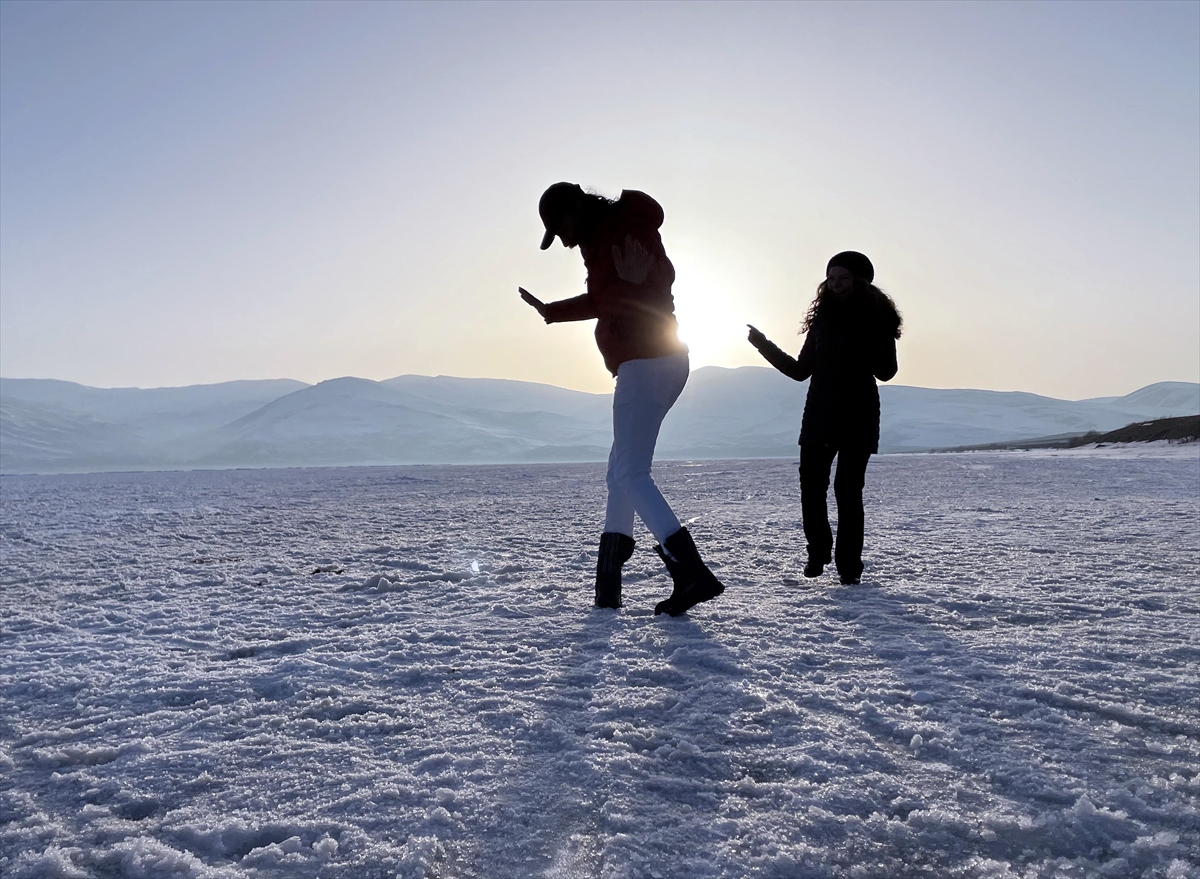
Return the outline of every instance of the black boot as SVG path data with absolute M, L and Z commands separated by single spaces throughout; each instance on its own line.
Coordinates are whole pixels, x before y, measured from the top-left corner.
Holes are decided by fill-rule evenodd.
M 703 562 L 687 528 L 682 528 L 655 549 L 664 562 L 673 580 L 674 588 L 670 597 L 656 605 L 655 614 L 667 613 L 672 616 L 679 616 L 698 603 L 709 600 L 723 593 L 724 587 Z
M 668 571 L 673 583 L 673 590 L 670 596 L 656 605 L 655 610 L 655 615 L 670 611 L 676 601 L 690 585 L 691 581 L 681 563 L 668 554 L 661 544 L 655 544 L 654 551 L 661 559 Z
M 661 544 L 655 544 L 654 551 L 661 559 L 668 571 L 673 583 L 673 590 L 671 596 L 656 605 L 655 611 L 656 615 L 668 610 L 674 600 L 681 595 L 691 582 L 681 563 L 677 561 L 666 552 Z
M 617 532 L 605 532 L 601 535 L 597 562 L 595 592 L 595 608 L 618 608 L 622 606 L 621 595 L 621 570 L 623 565 L 632 555 L 635 545 L 633 538 Z
M 810 579 L 820 577 L 824 569 L 824 563 L 818 562 L 810 558 L 807 562 L 803 570 L 803 576 Z

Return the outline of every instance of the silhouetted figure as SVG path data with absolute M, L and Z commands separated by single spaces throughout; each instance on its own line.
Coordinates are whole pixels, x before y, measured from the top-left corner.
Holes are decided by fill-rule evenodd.
M 857 584 L 861 579 L 864 520 L 862 493 L 869 456 L 878 451 L 880 408 L 876 379 L 888 381 L 897 373 L 896 340 L 900 337 L 902 321 L 893 300 L 873 284 L 874 268 L 866 256 L 850 250 L 836 255 L 828 262 L 826 275 L 804 320 L 805 341 L 797 358 L 792 358 L 751 326 L 748 339 L 775 368 L 797 381 L 811 378 L 805 405 L 800 436 L 800 478 L 803 521 L 808 557 L 803 575 L 817 578 L 831 559 L 833 540 L 827 509 L 827 493 L 833 457 L 838 459 L 834 488 L 838 511 L 836 565 L 842 584 Z
M 572 298 L 545 304 L 520 287 L 521 298 L 540 312 L 547 323 L 596 319 L 595 339 L 608 369 L 616 378 L 613 405 L 613 443 L 607 470 L 608 498 L 604 530 L 600 539 L 595 588 L 595 606 L 606 608 L 621 607 L 621 569 L 634 550 L 633 529 L 635 511 L 660 544 L 654 547 L 675 583 L 671 596 L 657 605 L 654 613 L 682 614 L 697 603 L 720 595 L 724 587 L 704 564 L 687 529 L 683 528 L 651 477 L 652 458 L 662 421 L 682 391 L 689 375 L 688 349 L 678 338 L 671 288 L 675 274 L 658 234 L 665 215 L 656 201 L 642 192 L 625 190 L 615 202 L 583 191 L 577 184 L 556 183 L 542 194 L 538 209 L 546 230 L 540 247 L 546 250 L 557 236 L 567 248 L 579 247 L 587 270 L 586 293 Z

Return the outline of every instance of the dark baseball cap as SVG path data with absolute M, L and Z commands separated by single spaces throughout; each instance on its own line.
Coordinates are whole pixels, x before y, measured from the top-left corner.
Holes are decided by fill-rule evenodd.
M 563 182 L 558 182 L 546 189 L 539 202 L 539 213 L 546 230 L 540 246 L 542 250 L 549 248 L 559 231 L 563 218 L 585 194 L 578 184 Z

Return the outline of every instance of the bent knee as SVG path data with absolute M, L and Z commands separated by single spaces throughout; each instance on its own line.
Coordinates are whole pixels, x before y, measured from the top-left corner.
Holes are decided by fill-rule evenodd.
M 649 469 L 638 469 L 616 468 L 610 470 L 606 477 L 606 482 L 609 489 L 614 490 L 628 491 L 642 485 L 653 484 Z

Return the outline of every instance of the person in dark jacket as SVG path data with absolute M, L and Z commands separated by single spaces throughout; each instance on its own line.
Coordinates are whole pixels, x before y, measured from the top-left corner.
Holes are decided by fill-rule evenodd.
M 651 477 L 652 457 L 662 421 L 684 388 L 689 374 L 688 350 L 678 337 L 671 289 L 675 273 L 658 234 L 665 215 L 657 202 L 645 193 L 626 189 L 615 202 L 586 192 L 576 184 L 556 183 L 541 196 L 539 212 L 546 230 L 540 248 L 546 250 L 557 236 L 567 248 L 579 247 L 587 270 L 586 293 L 573 298 L 545 303 L 520 287 L 521 298 L 538 311 L 547 323 L 596 319 L 595 339 L 606 366 L 616 379 L 613 402 L 614 439 L 607 470 L 608 495 L 605 526 L 600 541 L 596 572 L 595 607 L 621 607 L 621 567 L 632 556 L 635 511 L 660 544 L 654 547 L 674 580 L 672 595 L 657 605 L 654 612 L 675 616 L 722 593 L 724 588 L 703 562 L 688 530 L 682 526 Z
M 878 451 L 880 415 L 879 395 L 876 380 L 889 381 L 897 372 L 896 341 L 901 335 L 902 319 L 890 297 L 873 284 L 874 266 L 862 253 L 847 251 L 833 256 L 804 322 L 805 341 L 797 358 L 792 358 L 751 325 L 748 339 L 777 370 L 797 381 L 810 380 L 799 437 L 801 504 L 808 557 L 803 576 L 817 577 L 834 557 L 842 584 L 859 584 L 863 569 L 864 513 L 862 495 L 868 458 Z M 827 493 L 834 456 L 838 460 L 834 488 L 838 511 L 836 557 L 831 554 L 834 544 L 827 511 Z

